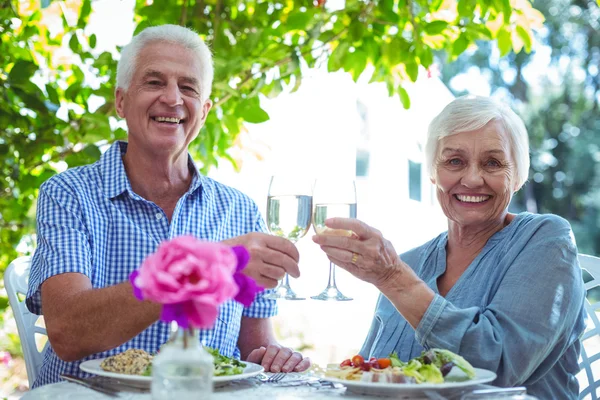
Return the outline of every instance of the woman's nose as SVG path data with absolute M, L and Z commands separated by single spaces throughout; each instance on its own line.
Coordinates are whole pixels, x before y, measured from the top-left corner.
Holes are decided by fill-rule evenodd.
M 470 165 L 465 171 L 461 179 L 461 184 L 467 187 L 471 188 L 478 187 L 483 185 L 484 181 L 480 168 L 476 165 Z

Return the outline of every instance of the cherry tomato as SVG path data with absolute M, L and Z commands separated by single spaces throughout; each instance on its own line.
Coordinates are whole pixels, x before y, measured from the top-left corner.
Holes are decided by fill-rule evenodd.
M 340 367 L 351 366 L 352 366 L 352 361 L 349 359 L 344 360 L 341 364 L 340 362 Z
M 387 367 L 391 366 L 391 360 L 388 358 L 381 358 L 377 360 L 378 363 L 380 368 L 383 369 L 387 368 Z
M 364 371 L 370 371 L 372 367 L 372 365 L 368 362 L 364 362 L 360 367 L 361 370 Z
M 359 355 L 354 355 L 356 356 L 352 357 L 352 362 L 355 367 L 359 367 L 364 364 L 364 359 L 363 357 Z

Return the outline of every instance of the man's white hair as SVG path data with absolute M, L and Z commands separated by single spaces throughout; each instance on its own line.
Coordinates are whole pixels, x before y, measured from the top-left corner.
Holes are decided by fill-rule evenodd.
M 214 73 L 213 66 L 212 55 L 208 47 L 198 34 L 192 30 L 178 25 L 167 24 L 163 25 L 146 28 L 132 39 L 130 43 L 123 48 L 121 52 L 121 57 L 118 63 L 117 70 L 117 87 L 126 91 L 129 87 L 135 71 L 138 66 L 137 63 L 140 53 L 144 47 L 152 43 L 163 42 L 171 43 L 182 46 L 192 51 L 200 61 L 201 76 L 199 77 L 201 96 L 203 100 L 208 99 L 210 95 Z
M 467 95 L 455 99 L 444 108 L 440 114 L 435 117 L 429 125 L 425 153 L 426 165 L 429 169 L 430 176 L 434 177 L 436 171 L 435 166 L 439 142 L 441 138 L 464 132 L 474 131 L 481 128 L 494 119 L 502 123 L 509 137 L 510 147 L 516 166 L 515 179 L 518 183 L 517 190 L 527 181 L 530 165 L 528 133 L 522 119 L 508 107 L 487 97 Z

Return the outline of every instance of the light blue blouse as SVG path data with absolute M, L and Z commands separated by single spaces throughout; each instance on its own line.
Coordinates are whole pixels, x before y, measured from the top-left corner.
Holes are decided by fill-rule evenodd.
M 494 371 L 499 377 L 492 384 L 500 386 L 525 385 L 529 393 L 543 399 L 578 399 L 579 387 L 575 375 L 579 370 L 580 336 L 585 329 L 584 289 L 575 241 L 569 223 L 558 216 L 523 213 L 516 216 L 510 224 L 490 238 L 480 253 L 468 267 L 444 298 L 438 294 L 437 279 L 445 272 L 447 232 L 419 247 L 400 256 L 436 294 L 416 330 L 411 327 L 386 297 L 380 294 L 372 324 L 360 354 L 364 357 L 385 357 L 395 350 L 403 361 L 419 355 L 424 348 L 444 348 L 460 354 L 476 367 Z

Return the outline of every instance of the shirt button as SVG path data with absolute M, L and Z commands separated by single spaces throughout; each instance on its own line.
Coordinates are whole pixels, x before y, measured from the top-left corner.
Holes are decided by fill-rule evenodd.
M 162 213 L 157 213 L 156 212 L 155 217 L 157 220 L 161 220 L 163 217 Z

